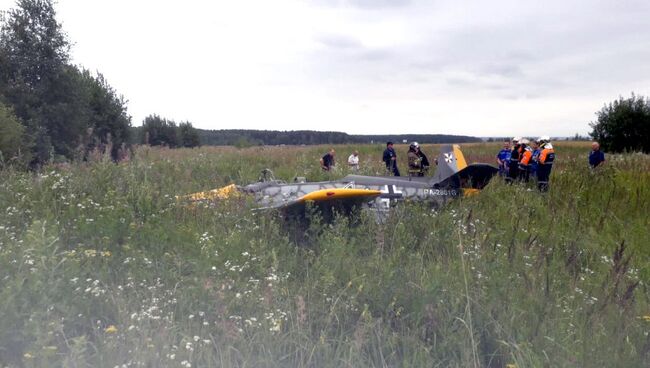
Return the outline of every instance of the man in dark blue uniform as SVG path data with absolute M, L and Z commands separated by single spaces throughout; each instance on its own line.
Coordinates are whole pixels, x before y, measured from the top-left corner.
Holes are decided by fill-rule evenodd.
M 530 173 L 531 177 L 536 178 L 537 176 L 537 172 L 539 164 L 539 159 L 541 152 L 542 149 L 540 147 L 543 143 L 538 140 L 536 140 L 532 142 L 532 154 L 530 168 Z
M 590 152 L 589 159 L 589 163 L 591 167 L 591 168 L 595 168 L 605 162 L 605 157 L 604 152 L 600 151 L 600 147 L 598 142 L 593 142 L 592 145 L 592 151 Z
M 391 174 L 395 176 L 400 176 L 399 170 L 397 166 L 397 158 L 395 150 L 393 148 L 393 142 L 389 141 L 386 145 L 386 148 L 383 154 L 383 160 L 386 166 L 387 171 L 389 175 Z
M 505 178 L 508 174 L 509 163 L 511 155 L 510 142 L 506 141 L 503 145 L 503 149 L 500 150 L 496 157 L 499 170 L 499 175 Z
M 518 178 L 519 174 L 519 162 L 521 158 L 522 152 L 523 154 L 523 149 L 520 143 L 521 137 L 514 137 L 512 140 L 513 147 L 511 151 L 511 155 L 508 164 L 508 174 L 506 178 L 505 177 L 506 182 L 511 183 Z

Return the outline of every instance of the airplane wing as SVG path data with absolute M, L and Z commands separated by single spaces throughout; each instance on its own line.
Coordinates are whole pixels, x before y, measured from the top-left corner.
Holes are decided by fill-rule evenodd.
M 471 164 L 464 167 L 464 168 L 439 182 L 433 185 L 439 188 L 454 187 L 480 189 L 484 188 L 490 180 L 498 171 L 498 169 L 491 165 L 487 164 Z
M 363 189 L 345 188 L 333 188 L 331 189 L 325 189 L 314 191 L 300 198 L 299 200 L 304 202 L 311 201 L 317 202 L 326 201 L 337 200 L 356 199 L 369 200 L 381 195 L 382 192 L 378 190 Z
M 186 195 L 176 197 L 177 200 L 187 200 L 195 202 L 200 201 L 210 201 L 229 198 L 238 195 L 239 193 L 237 186 L 235 184 L 232 184 L 219 188 L 201 192 L 198 192 Z
M 327 188 L 312 191 L 293 200 L 276 203 L 270 206 L 259 209 L 278 209 L 289 212 L 294 212 L 303 210 L 308 203 L 312 203 L 318 206 L 336 207 L 343 208 L 351 208 L 373 200 L 383 193 L 378 190 L 347 188 Z
M 486 164 L 477 163 L 475 164 L 471 164 L 467 166 L 463 169 L 457 173 L 460 177 L 462 182 L 466 183 L 468 187 L 476 189 L 481 189 L 485 187 L 493 176 L 494 176 L 498 173 L 498 169 L 492 165 Z

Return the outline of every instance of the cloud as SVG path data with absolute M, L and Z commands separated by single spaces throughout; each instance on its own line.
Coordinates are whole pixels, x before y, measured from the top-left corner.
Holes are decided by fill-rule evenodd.
M 478 73 L 485 75 L 492 76 L 496 76 L 511 79 L 520 79 L 525 76 L 520 65 L 509 62 L 502 62 L 500 63 L 490 62 L 479 66 Z
M 615 6 L 602 2 L 579 1 L 567 8 L 566 4 L 553 1 L 542 4 L 532 4 L 509 1 L 482 3 L 456 2 L 441 0 L 434 3 L 421 1 L 375 2 L 373 11 L 369 13 L 362 3 L 338 2 L 325 2 L 333 7 L 355 5 L 336 12 L 344 26 L 326 48 L 308 55 L 308 76 L 319 81 L 321 90 L 332 88 L 332 95 L 364 95 L 366 99 L 425 99 L 454 98 L 501 99 L 506 101 L 562 99 L 570 101 L 594 98 L 594 110 L 609 98 L 634 90 L 649 91 L 642 81 L 650 80 L 650 66 L 642 60 L 650 59 L 650 26 L 641 14 L 650 12 L 648 2 L 622 3 Z M 384 24 L 383 33 L 390 35 L 391 26 L 403 34 L 398 41 L 375 47 L 363 41 L 376 24 Z M 590 112 L 584 121 L 591 118 Z
M 356 6 L 367 9 L 380 9 L 387 8 L 404 7 L 408 6 L 413 3 L 411 0 L 350 0 L 346 1 L 351 5 Z
M 316 41 L 322 45 L 334 49 L 359 49 L 364 48 L 362 44 L 359 40 L 349 36 L 338 34 L 320 34 L 315 37 Z
M 378 9 L 395 8 L 406 7 L 412 4 L 412 0 L 313 0 L 312 3 L 323 6 L 336 7 L 346 7 L 344 6 L 355 7 L 365 9 Z
M 394 132 L 398 129 L 409 130 L 409 124 L 393 124 L 403 118 L 424 130 L 445 128 L 450 133 L 504 135 L 521 116 L 534 118 L 535 125 L 558 129 L 544 134 L 585 132 L 594 112 L 604 103 L 631 91 L 650 96 L 650 21 L 650 1 L 630 0 L 615 2 L 592 0 L 529 2 L 506 0 L 487 2 L 455 0 L 297 0 L 216 2 L 188 0 L 193 6 L 180 6 L 178 2 L 130 1 L 95 2 L 67 0 L 59 5 L 65 30 L 76 44 L 72 54 L 75 62 L 104 73 L 130 101 L 129 108 L 137 124 L 147 114 L 157 112 L 178 120 L 188 118 L 203 128 L 219 122 L 223 128 L 234 126 L 260 128 L 254 124 L 277 123 L 277 129 L 303 128 L 318 129 L 332 122 L 328 129 L 350 130 L 349 121 L 373 122 L 373 131 Z M 149 55 L 168 54 L 152 65 Z M 120 28 L 110 27 L 111 19 L 122 18 Z M 155 8 L 157 17 L 146 16 Z M 428 125 L 433 118 L 441 125 Z

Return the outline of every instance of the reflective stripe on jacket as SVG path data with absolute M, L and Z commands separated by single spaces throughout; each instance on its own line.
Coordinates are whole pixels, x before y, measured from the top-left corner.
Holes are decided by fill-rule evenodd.
M 527 147 L 524 151 L 522 156 L 520 162 L 522 165 L 529 165 L 532 157 L 532 153 L 531 149 Z
M 552 165 L 554 161 L 555 155 L 554 150 L 551 146 L 550 148 L 545 146 L 541 152 L 539 158 L 539 163 L 543 165 Z

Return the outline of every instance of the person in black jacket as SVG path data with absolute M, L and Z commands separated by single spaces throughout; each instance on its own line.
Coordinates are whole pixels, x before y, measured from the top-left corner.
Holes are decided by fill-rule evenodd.
M 397 158 L 396 153 L 393 147 L 393 142 L 389 141 L 386 145 L 386 148 L 383 154 L 383 160 L 385 164 L 388 175 L 400 176 L 399 170 L 397 166 Z
M 552 168 L 555 158 L 555 154 L 554 149 L 550 141 L 550 136 L 543 136 L 538 139 L 538 141 L 540 144 L 541 151 L 537 161 L 538 163 L 537 180 L 538 178 L 538 189 L 542 192 L 548 191 L 549 187 L 549 181 Z
M 522 151 L 522 147 L 519 142 L 521 139 L 520 137 L 516 137 L 512 139 L 513 147 L 511 153 L 510 159 L 508 165 L 508 176 L 505 178 L 507 183 L 511 183 L 518 178 L 519 174 L 519 161 L 521 157 Z
M 422 169 L 422 175 L 418 175 L 420 176 L 424 176 L 428 170 L 430 166 L 430 164 L 427 157 L 424 153 L 419 145 L 418 144 L 417 151 L 418 157 L 420 157 Z
M 320 163 L 321 167 L 324 171 L 331 171 L 331 170 L 335 164 L 335 151 L 333 148 L 320 159 Z

